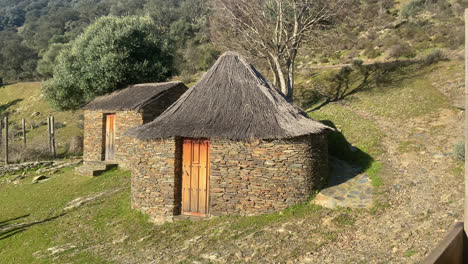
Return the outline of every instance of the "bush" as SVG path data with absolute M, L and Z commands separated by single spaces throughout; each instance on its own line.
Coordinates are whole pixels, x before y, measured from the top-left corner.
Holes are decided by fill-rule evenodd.
M 404 44 L 397 44 L 392 46 L 391 46 L 388 51 L 388 58 L 393 58 L 397 59 L 401 57 L 411 58 L 415 56 L 415 54 L 409 46 L 410 45 Z
M 438 62 L 441 61 L 447 60 L 447 57 L 444 52 L 438 49 L 435 49 L 425 56 L 423 60 L 425 65 L 430 65 Z
M 426 0 L 410 0 L 401 10 L 401 16 L 405 17 L 406 18 L 413 17 L 415 16 L 424 9 L 426 2 Z
M 44 83 L 43 88 L 45 96 L 54 107 L 63 110 L 69 110 L 76 109 L 97 96 L 112 92 L 125 87 L 130 84 L 139 83 L 164 81 L 172 74 L 172 58 L 157 28 L 150 18 L 132 17 L 102 17 L 90 26 L 67 48 L 62 49 L 55 61 L 52 80 Z
M 459 141 L 461 142 L 456 143 L 453 148 L 454 155 L 454 159 L 461 161 L 464 161 L 465 159 L 465 146 L 464 141 Z
M 364 53 L 363 53 L 367 58 L 372 59 L 377 57 L 380 56 L 381 53 L 378 50 L 371 46 L 368 46 L 364 51 Z

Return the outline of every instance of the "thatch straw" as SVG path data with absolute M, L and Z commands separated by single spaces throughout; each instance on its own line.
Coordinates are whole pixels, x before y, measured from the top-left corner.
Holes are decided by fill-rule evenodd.
M 222 55 L 210 70 L 190 89 L 186 92 L 170 107 L 161 115 L 153 121 L 142 126 L 131 130 L 129 134 L 139 139 L 144 140 L 173 137 L 204 138 L 221 138 L 235 140 L 262 139 L 282 139 L 326 132 L 330 128 L 312 119 L 302 110 L 286 101 L 285 97 L 266 81 L 263 76 L 240 55 L 231 51 Z
M 167 93 L 168 93 L 174 88 L 181 86 L 183 86 L 187 89 L 182 82 L 167 82 L 163 83 L 146 83 L 133 85 L 121 90 L 116 91 L 110 94 L 98 97 L 83 107 L 84 110 L 132 110 L 139 111 L 142 107 L 163 97 Z

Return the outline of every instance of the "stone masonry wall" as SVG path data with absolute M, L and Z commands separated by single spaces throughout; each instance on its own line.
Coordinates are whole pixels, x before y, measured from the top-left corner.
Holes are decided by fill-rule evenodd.
M 130 169 L 131 165 L 130 159 L 131 155 L 128 150 L 134 142 L 133 143 L 133 138 L 126 135 L 125 132 L 130 129 L 139 126 L 143 124 L 143 114 L 133 111 L 116 111 L 116 116 L 115 123 L 116 121 L 115 134 L 115 162 L 119 164 L 119 166 L 125 169 Z
M 236 142 L 224 140 L 211 140 L 210 145 L 210 208 L 211 215 L 233 214 L 252 215 L 277 211 L 307 200 L 314 190 L 321 188 L 326 182 L 328 174 L 328 153 L 326 135 L 316 135 L 308 137 L 303 137 L 285 141 L 276 140 L 271 141 Z
M 104 123 L 104 117 L 102 112 L 98 111 L 94 111 L 84 110 L 84 136 L 83 161 L 100 161 L 104 159 L 105 132 Z
M 134 111 L 95 111 L 85 110 L 84 114 L 85 118 L 84 123 L 84 150 L 83 157 L 84 161 L 103 161 L 105 158 L 105 115 L 107 114 L 116 113 L 115 122 L 115 162 L 125 168 L 128 167 L 128 155 L 126 145 L 130 143 L 130 138 L 124 135 L 127 130 L 131 128 L 142 124 L 142 114 Z
M 150 215 L 155 221 L 159 221 L 180 213 L 181 194 L 180 191 L 181 187 L 180 178 L 174 175 L 180 175 L 180 161 L 177 157 L 180 153 L 180 149 L 173 138 L 165 140 L 147 142 L 135 140 L 134 148 L 132 150 L 134 154 L 131 161 L 136 165 L 132 167 L 132 181 L 131 185 L 132 193 L 132 208 L 141 210 L 143 212 Z
M 210 140 L 210 215 L 236 214 L 252 215 L 277 211 L 306 200 L 314 190 L 318 189 L 326 183 L 328 172 L 328 153 L 326 135 L 316 135 L 308 137 L 303 137 L 285 141 L 276 140 L 272 141 L 257 140 L 249 142 L 237 142 L 226 140 Z M 181 140 L 172 139 L 163 141 L 139 142 L 134 149 L 134 167 L 132 171 L 132 206 L 150 215 L 154 218 L 164 219 L 180 213 L 181 195 Z

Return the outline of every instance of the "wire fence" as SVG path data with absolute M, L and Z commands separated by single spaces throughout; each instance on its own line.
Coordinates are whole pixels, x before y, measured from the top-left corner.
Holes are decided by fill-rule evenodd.
M 33 160 L 55 159 L 57 155 L 55 137 L 55 133 L 56 129 L 54 116 L 48 116 L 46 120 L 28 120 L 24 119 L 13 121 L 6 117 L 0 120 L 0 161 L 4 164 L 21 162 Z

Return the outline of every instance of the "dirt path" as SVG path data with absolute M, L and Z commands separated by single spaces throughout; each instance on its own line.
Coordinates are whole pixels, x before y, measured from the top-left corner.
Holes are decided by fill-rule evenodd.
M 351 110 L 366 119 L 373 121 L 386 135 L 383 141 L 384 153 L 381 161 L 385 164 L 383 173 L 384 185 L 381 189 L 381 197 L 385 197 L 389 207 L 374 215 L 363 214 L 353 227 L 349 229 L 334 242 L 323 248 L 318 252 L 312 252 L 305 255 L 300 262 L 339 263 L 419 263 L 440 242 L 447 231 L 457 220 L 461 220 L 463 216 L 463 177 L 453 172 L 456 162 L 451 158 L 453 145 L 463 138 L 463 112 L 456 109 L 442 109 L 430 115 L 400 122 L 379 117 L 350 107 Z

